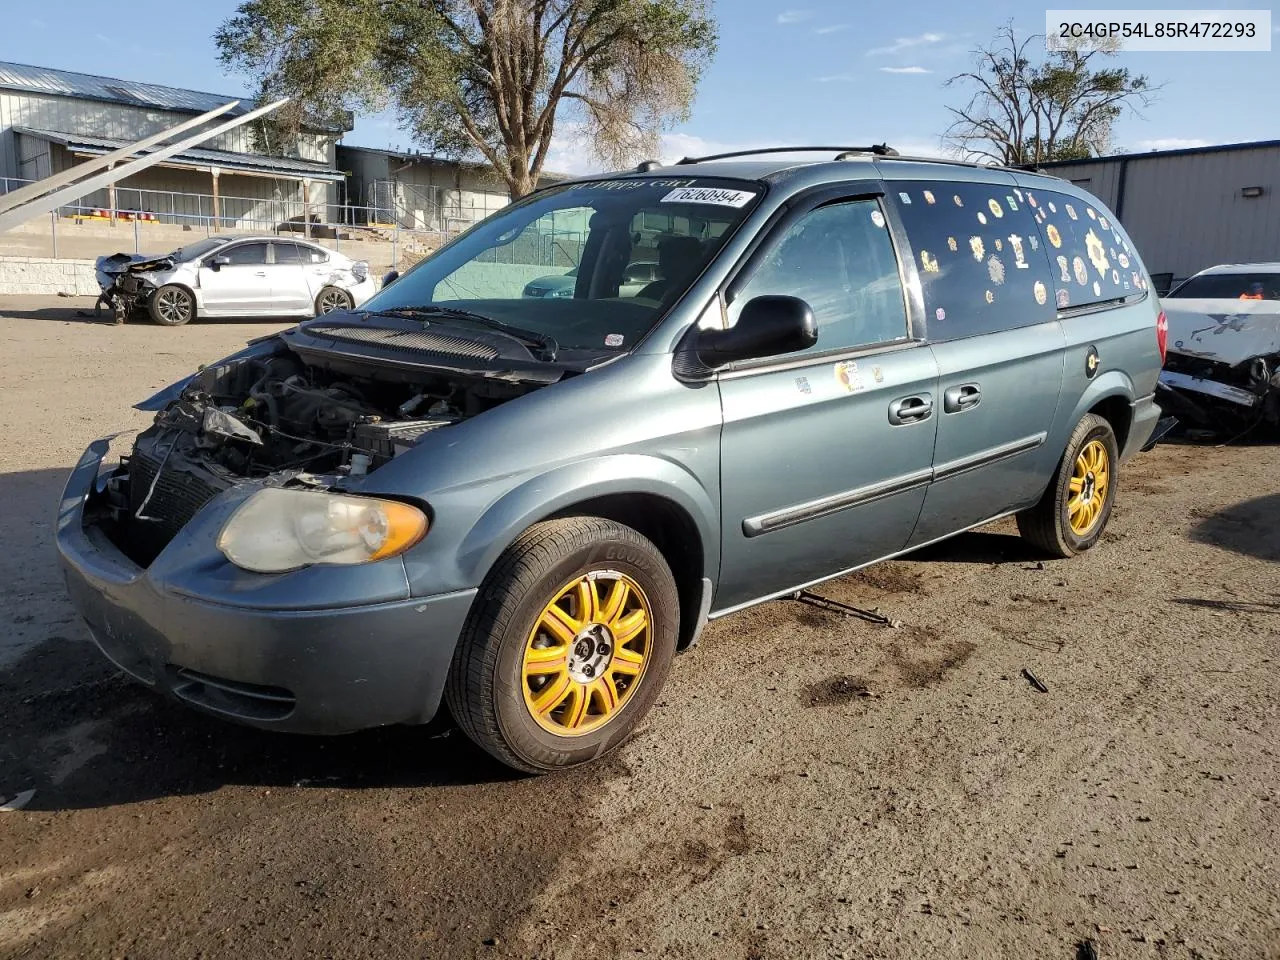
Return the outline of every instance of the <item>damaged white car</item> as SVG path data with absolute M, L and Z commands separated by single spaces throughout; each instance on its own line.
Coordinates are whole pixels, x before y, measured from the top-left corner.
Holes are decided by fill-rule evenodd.
M 94 267 L 102 292 L 97 305 L 110 308 L 118 324 L 135 314 L 145 313 L 157 324 L 178 327 L 197 317 L 260 317 L 305 318 L 360 306 L 376 291 L 367 262 L 355 261 L 338 252 L 305 241 L 268 236 L 264 237 L 209 237 L 161 256 L 118 254 L 98 258 Z
M 1168 322 L 1168 356 L 1161 377 L 1161 406 L 1189 426 L 1233 434 L 1261 425 L 1280 426 L 1280 263 L 1214 266 L 1189 278 L 1161 300 Z

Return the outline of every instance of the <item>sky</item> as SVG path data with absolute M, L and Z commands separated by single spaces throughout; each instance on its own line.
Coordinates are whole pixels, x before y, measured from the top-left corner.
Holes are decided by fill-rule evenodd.
M 859 145 L 886 142 L 903 153 L 937 154 L 949 117 L 947 104 L 961 105 L 966 98 L 945 81 L 972 65 L 972 51 L 1011 19 L 1019 32 L 1043 33 L 1044 7 L 1001 0 L 918 0 L 914 3 L 854 4 L 847 0 L 716 0 L 714 8 L 720 27 L 720 52 L 705 74 L 688 121 L 663 134 L 659 160 L 762 145 Z M 0 37 L 0 59 L 235 95 L 248 91 L 250 79 L 224 73 L 211 38 L 218 25 L 235 11 L 235 0 L 175 4 L 170 0 L 135 0 L 108 17 L 100 0 L 47 0 L 14 8 Z M 1280 86 L 1280 52 L 1263 53 L 1122 53 L 1113 59 L 1161 85 L 1156 104 L 1123 117 L 1116 127 L 1114 149 L 1127 152 L 1280 138 L 1272 95 Z M 405 148 L 414 145 L 389 114 L 361 117 L 343 142 L 356 145 Z M 586 145 L 574 141 L 570 123 L 562 123 L 547 169 L 578 173 L 600 169 Z M 1163 8 L 1224 9 L 1245 5 L 1164 2 Z M 1280 51 L 1279 23 L 1272 44 Z M 1153 7 L 1129 1 L 1128 8 Z

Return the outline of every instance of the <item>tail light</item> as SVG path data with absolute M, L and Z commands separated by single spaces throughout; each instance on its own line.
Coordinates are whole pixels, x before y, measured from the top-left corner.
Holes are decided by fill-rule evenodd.
M 1165 313 L 1162 309 L 1158 316 L 1156 327 L 1157 342 L 1162 366 L 1165 362 L 1167 354 L 1168 324 L 1167 318 Z

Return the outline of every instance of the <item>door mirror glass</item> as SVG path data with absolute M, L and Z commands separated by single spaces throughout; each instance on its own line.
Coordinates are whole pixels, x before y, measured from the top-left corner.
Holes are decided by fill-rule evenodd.
M 208 260 L 208 265 L 212 270 L 217 271 L 222 267 L 231 263 L 230 257 L 223 255 L 215 255 Z
M 395 281 L 400 275 L 397 270 L 394 269 L 387 272 L 382 279 L 382 287 L 385 288 Z
M 796 297 L 783 295 L 762 295 L 752 299 L 744 305 L 734 326 L 727 329 L 701 329 L 697 335 L 696 350 L 701 361 L 713 369 L 738 361 L 765 358 L 808 349 L 817 343 L 818 337 L 813 312 L 808 303 Z

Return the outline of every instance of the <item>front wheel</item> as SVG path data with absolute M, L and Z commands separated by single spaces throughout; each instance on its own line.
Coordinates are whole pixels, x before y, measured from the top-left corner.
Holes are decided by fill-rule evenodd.
M 188 323 L 195 315 L 195 299 L 192 293 L 184 287 L 174 284 L 169 284 L 158 289 L 151 297 L 148 308 L 151 318 L 155 323 L 166 326 L 179 326 Z
M 593 760 L 621 743 L 648 711 L 666 679 L 676 646 L 679 623 L 678 594 L 670 571 L 657 547 L 633 529 L 600 517 L 574 517 L 540 523 L 529 529 L 504 552 L 479 592 L 455 653 L 446 692 L 448 705 L 465 735 L 503 763 L 525 772 L 545 772 Z
M 1108 421 L 1094 414 L 1086 414 L 1073 432 L 1053 480 L 1037 505 L 1016 515 L 1019 532 L 1023 537 L 1055 557 L 1067 558 L 1092 547 L 1104 531 L 1112 510 L 1118 477 L 1118 446 L 1114 431 Z
M 340 310 L 351 310 L 354 305 L 354 300 L 348 292 L 339 288 L 331 286 L 325 286 L 317 296 L 315 303 L 315 313 L 317 317 Z

